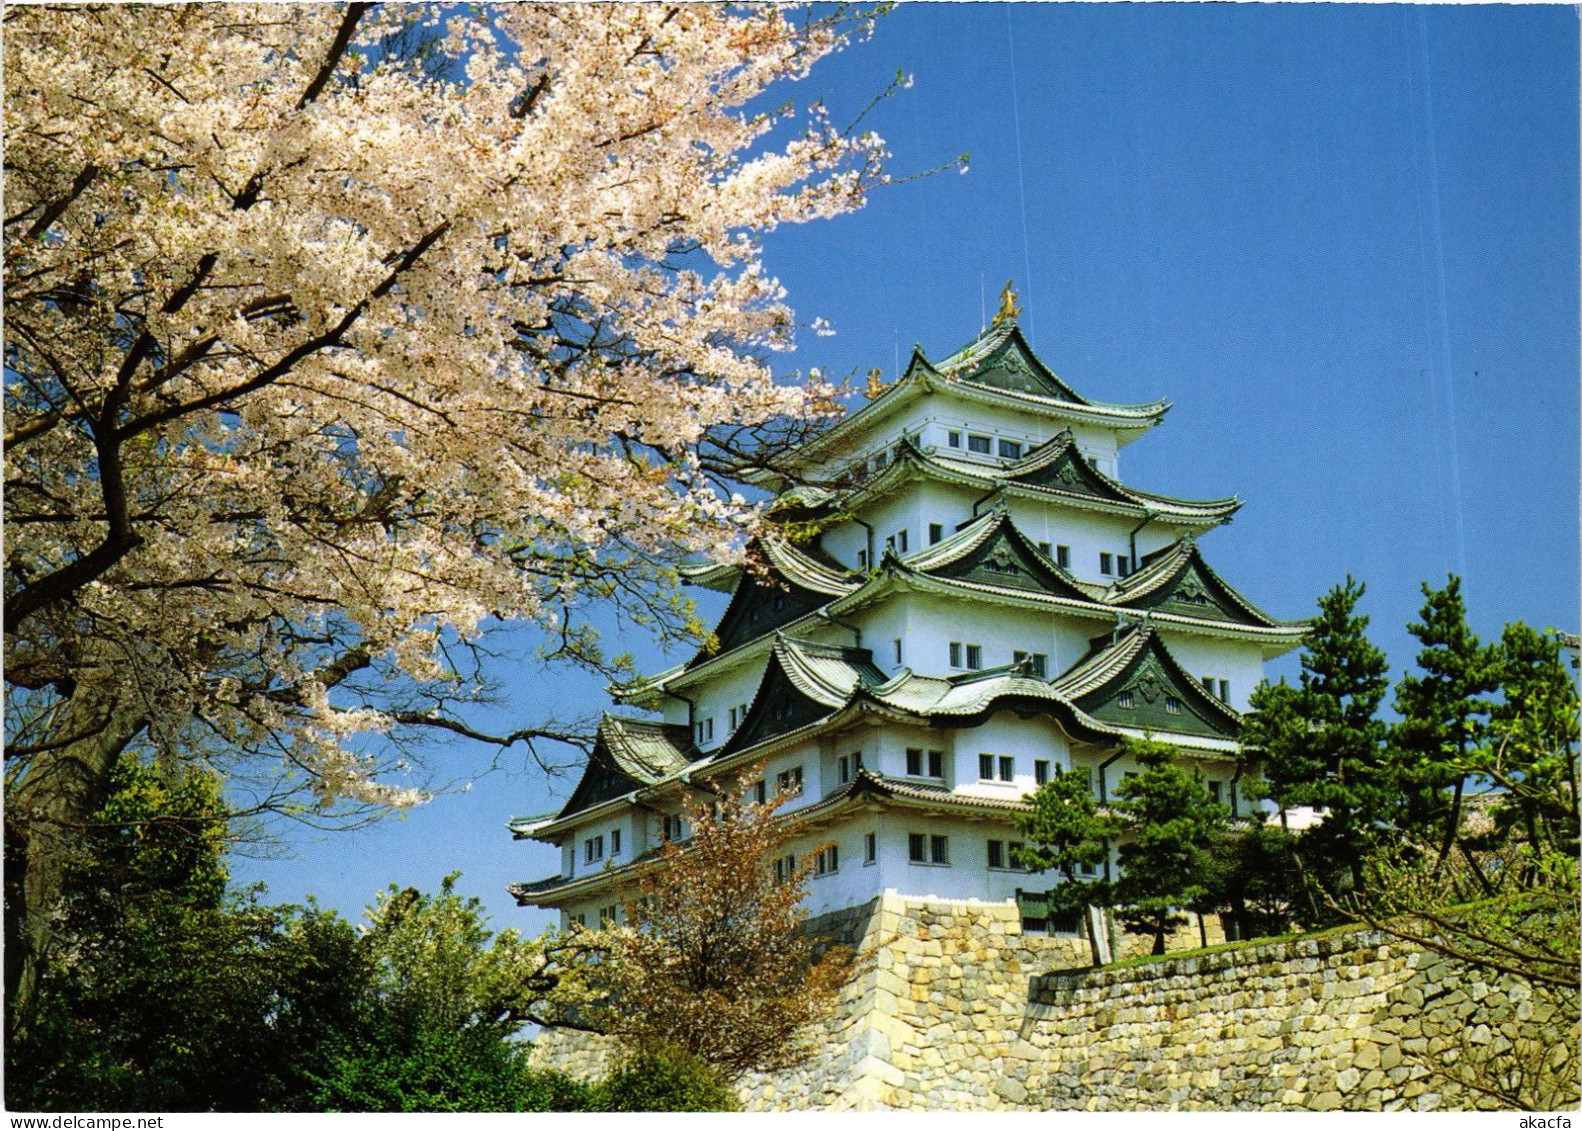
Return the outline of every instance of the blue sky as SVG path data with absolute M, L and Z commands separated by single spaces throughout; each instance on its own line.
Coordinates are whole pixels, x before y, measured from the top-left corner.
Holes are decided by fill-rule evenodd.
M 1474 627 L 1488 638 L 1508 620 L 1578 629 L 1578 11 L 1566 6 L 1414 6 L 1307 4 L 906 4 L 791 91 L 801 101 L 825 98 L 837 122 L 855 113 L 901 69 L 915 85 L 878 106 L 868 122 L 888 140 L 898 176 L 971 153 L 971 169 L 889 187 L 851 217 L 774 232 L 765 253 L 803 323 L 828 318 L 836 337 L 806 335 L 782 366 L 840 375 L 903 363 L 913 341 L 937 358 L 972 337 L 1007 279 L 1015 279 L 1035 349 L 1066 381 L 1094 400 L 1174 402 L 1164 425 L 1123 452 L 1122 477 L 1140 487 L 1191 497 L 1242 496 L 1244 510 L 1202 544 L 1213 566 L 1276 617 L 1308 616 L 1317 595 L 1351 573 L 1369 583 L 1364 608 L 1398 675 L 1415 651 L 1403 627 L 1420 608 L 1419 582 L 1461 573 Z M 554 850 L 509 841 L 506 818 L 555 808 L 576 778 L 549 780 L 515 751 L 486 774 L 489 755 L 452 747 L 432 759 L 441 778 L 473 786 L 365 831 L 317 836 L 293 832 L 286 859 L 237 861 L 238 879 L 267 881 L 272 900 L 319 899 L 353 915 L 388 881 L 431 889 L 451 869 L 490 907 L 495 925 L 537 930 L 549 916 L 515 909 L 503 885 L 554 873 Z M 506 702 L 482 723 L 515 726 L 604 706 L 597 682 L 573 673 L 545 673 L 525 658 L 498 668 Z M 619 637 L 652 670 L 668 661 L 634 634 Z M 503 642 L 525 655 L 533 642 L 517 632 Z M 1295 672 L 1294 655 L 1269 671 Z

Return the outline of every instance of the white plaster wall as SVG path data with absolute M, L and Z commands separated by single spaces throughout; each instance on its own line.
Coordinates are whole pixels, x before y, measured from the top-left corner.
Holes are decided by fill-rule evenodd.
M 872 639 L 881 668 L 890 671 L 891 652 L 880 653 L 880 643 L 887 649 L 895 636 L 903 633 L 905 665 L 917 673 L 943 677 L 962 674 L 966 671 L 949 667 L 949 642 L 955 641 L 982 645 L 984 668 L 1012 663 L 1016 651 L 1041 652 L 1049 656 L 1048 674 L 1054 676 L 1068 668 L 1088 650 L 1090 638 L 1108 633 L 1110 627 L 1103 621 L 1071 618 L 1033 608 L 1018 609 L 977 601 L 946 601 L 931 594 L 903 593 L 848 618 L 862 627 L 865 645 Z
M 765 661 L 735 667 L 686 692 L 696 705 L 695 720 L 713 719 L 713 740 L 701 742 L 701 750 L 711 751 L 723 745 L 732 735 L 730 708 L 750 706 L 760 686 L 766 665 Z M 737 728 L 744 721 L 738 713 Z M 686 722 L 684 713 L 679 722 Z
M 1035 760 L 1050 760 L 1052 770 L 1069 768 L 1071 761 L 1069 743 L 1057 724 L 1046 716 L 1024 719 L 1009 710 L 992 714 L 980 727 L 955 732 L 955 792 L 1014 802 L 1037 788 L 1034 764 Z M 1014 776 L 1009 784 L 998 779 L 999 759 L 1003 755 L 1014 759 Z M 979 757 L 983 753 L 995 758 L 994 779 L 984 780 L 979 777 Z
M 1161 635 L 1166 647 L 1189 676 L 1198 681 L 1205 675 L 1216 678 L 1215 691 L 1217 696 L 1219 679 L 1230 680 L 1229 704 L 1237 710 L 1247 711 L 1251 692 L 1263 677 L 1262 652 L 1258 645 L 1161 629 Z

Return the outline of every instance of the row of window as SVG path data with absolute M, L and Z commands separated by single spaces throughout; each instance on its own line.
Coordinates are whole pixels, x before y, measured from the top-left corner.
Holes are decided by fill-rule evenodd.
M 1101 575 L 1110 576 L 1128 577 L 1133 571 L 1132 561 L 1129 554 L 1125 553 L 1115 554 L 1108 552 L 1099 552 L 1099 571 Z
M 700 747 L 714 740 L 715 731 L 713 715 L 693 722 L 694 744 Z M 743 703 L 729 708 L 727 733 L 734 732 L 738 726 L 745 722 L 749 704 Z
M 1217 683 L 1217 697 L 1224 702 L 1229 702 L 1230 694 L 1230 684 L 1228 680 L 1203 675 L 1200 680 L 1203 687 L 1211 696 L 1216 694 L 1216 681 Z
M 590 864 L 602 861 L 605 857 L 606 835 L 598 834 L 585 839 L 584 845 L 584 862 Z M 608 834 L 609 852 L 612 857 L 620 854 L 622 845 L 622 829 L 611 829 Z
M 951 669 L 979 670 L 983 668 L 983 647 L 978 644 L 953 641 L 948 643 L 948 662 Z M 1018 650 L 1013 652 L 1013 662 L 1020 664 L 1026 662 L 1031 670 L 1031 674 L 1038 678 L 1046 678 L 1048 671 L 1048 654 Z M 897 660 L 900 654 L 899 641 L 897 641 Z
M 996 438 L 985 434 L 965 432 L 966 450 L 975 454 L 987 455 L 996 454 L 1001 458 L 1014 459 L 1020 458 L 1024 452 L 1023 442 L 1001 438 Z M 964 432 L 950 429 L 947 433 L 947 441 L 949 448 L 962 449 Z

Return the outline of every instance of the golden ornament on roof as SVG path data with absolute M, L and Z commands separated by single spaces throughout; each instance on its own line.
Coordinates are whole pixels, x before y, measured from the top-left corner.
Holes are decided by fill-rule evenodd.
M 1000 296 L 1000 306 L 992 321 L 991 326 L 998 326 L 1001 322 L 1014 319 L 1022 312 L 1022 308 L 1016 304 L 1017 295 L 1013 287 L 1013 281 L 1008 280 Z

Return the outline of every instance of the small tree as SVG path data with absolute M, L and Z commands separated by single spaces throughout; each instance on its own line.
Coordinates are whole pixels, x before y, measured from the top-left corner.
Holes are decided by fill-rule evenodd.
M 1236 936 L 1242 939 L 1282 934 L 1303 916 L 1305 903 L 1297 861 L 1297 839 L 1291 832 L 1274 825 L 1259 823 L 1243 829 L 1226 828 L 1215 835 L 1209 852 L 1205 883 L 1211 890 L 1193 908 L 1200 911 L 1220 910 L 1228 913 Z
M 1081 913 L 1096 964 L 1099 960 L 1099 943 L 1088 907 L 1108 905 L 1112 887 L 1097 870 L 1107 859 L 1109 839 L 1117 834 L 1119 826 L 1115 818 L 1100 811 L 1086 777 L 1075 772 L 1059 772 L 1027 798 L 1032 809 L 1016 815 L 1016 828 L 1027 841 L 1016 853 L 1013 863 L 1038 870 L 1054 870 L 1062 881 L 1048 893 L 1051 913 Z
M 1299 686 L 1265 683 L 1255 690 L 1240 738 L 1247 758 L 1261 763 L 1267 783 L 1267 796 L 1278 805 L 1283 820 L 1288 809 L 1306 806 L 1323 812 L 1322 823 L 1302 835 L 1298 860 L 1303 867 L 1309 914 L 1314 921 L 1324 918 L 1314 881 L 1332 895 L 1362 886 L 1365 859 L 1380 830 L 1393 824 L 1399 798 L 1395 769 L 1385 749 L 1386 726 L 1376 716 L 1388 685 L 1386 656 L 1365 637 L 1369 618 L 1354 611 L 1367 587 L 1349 577 L 1319 599 L 1319 613 L 1305 642 Z
M 1499 648 L 1482 645 L 1468 625 L 1458 577 L 1451 574 L 1443 590 L 1421 585 L 1425 600 L 1418 622 L 1407 627 L 1422 645 L 1416 661 L 1423 674 L 1406 674 L 1397 684 L 1395 705 L 1402 718 L 1392 731 L 1392 740 L 1402 753 L 1401 775 L 1405 804 L 1402 823 L 1413 830 L 1441 827 L 1437 860 L 1442 863 L 1454 843 L 1460 823 L 1465 780 L 1478 768 L 1491 703 L 1487 696 L 1499 687 Z
M 1128 932 L 1154 936 L 1153 954 L 1165 954 L 1167 932 L 1186 921 L 1174 912 L 1206 895 L 1206 859 L 1216 833 L 1223 828 L 1228 817 L 1225 807 L 1214 801 L 1200 775 L 1177 765 L 1175 747 L 1160 742 L 1127 740 L 1126 749 L 1142 770 L 1124 778 L 1118 787 L 1115 808 L 1129 836 L 1118 851 L 1122 876 L 1115 886 L 1115 896 L 1121 906 L 1118 915 Z
M 828 1014 L 851 970 L 853 954 L 846 946 L 825 946 L 803 931 L 807 913 L 801 905 L 812 864 L 811 855 L 777 878 L 770 862 L 782 857 L 794 830 L 775 813 L 787 799 L 785 794 L 761 805 L 743 799 L 738 783 L 707 803 L 689 806 L 693 837 L 682 843 L 666 842 L 654 867 L 624 903 L 626 925 L 602 931 L 595 945 L 603 952 L 598 968 L 608 995 L 599 1013 L 602 1027 L 638 1053 L 672 1054 L 675 1050 L 709 1063 L 728 1081 L 749 1070 L 767 1070 L 795 1064 L 808 1053 L 798 1031 Z

